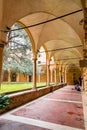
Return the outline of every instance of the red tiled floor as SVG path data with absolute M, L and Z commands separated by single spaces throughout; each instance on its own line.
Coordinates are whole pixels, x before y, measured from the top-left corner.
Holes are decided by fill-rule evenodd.
M 65 100 L 78 101 L 82 101 L 82 98 L 80 94 L 75 94 L 71 93 L 59 92 L 61 91 L 57 92 L 53 92 L 50 96 L 49 94 L 46 98 L 57 99 Z M 72 91 L 73 93 L 73 90 Z
M 76 91 L 75 88 L 75 86 L 70 86 L 68 87 L 60 88 L 59 91 L 63 92 L 72 93 L 72 89 L 73 91 L 73 93 L 78 94 L 82 93 L 80 91 Z
M 76 90 L 74 90 L 77 95 L 73 94 L 73 90 L 69 87 L 70 88 L 66 87 L 67 88 L 63 88 L 54 92 L 50 94 L 49 94 L 43 98 L 40 99 L 35 102 L 30 104 L 31 105 L 27 105 L 26 107 L 19 110 L 15 112 L 13 112 L 13 115 L 21 116 L 31 118 L 45 121 L 59 124 L 73 127 L 80 128 L 84 129 L 83 114 L 83 110 L 82 105 L 81 103 L 76 103 L 60 102 L 51 100 L 52 99 L 61 99 L 68 100 L 81 101 L 81 93 L 76 92 Z M 72 94 L 63 94 L 67 92 L 66 91 L 70 91 L 68 92 Z M 47 100 L 48 97 L 50 100 Z
M 56 102 L 56 103 L 53 101 L 43 101 L 39 102 L 33 105 L 32 104 L 23 109 L 20 110 L 16 112 L 14 112 L 14 115 L 17 115 L 30 118 L 42 120 L 49 122 L 65 125 L 79 128 L 84 128 L 83 123 L 83 119 L 82 106 L 81 104 L 77 105 L 79 104 L 66 103 Z

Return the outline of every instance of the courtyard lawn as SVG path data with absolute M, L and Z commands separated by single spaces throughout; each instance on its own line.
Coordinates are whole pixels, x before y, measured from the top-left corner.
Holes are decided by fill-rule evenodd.
M 32 82 L 28 82 L 30 83 L 2 83 L 1 86 L 0 93 L 4 93 L 16 91 L 21 90 L 28 89 L 32 88 L 32 84 L 33 86 Z M 45 86 L 47 84 L 44 82 L 42 83 L 37 83 L 37 87 Z

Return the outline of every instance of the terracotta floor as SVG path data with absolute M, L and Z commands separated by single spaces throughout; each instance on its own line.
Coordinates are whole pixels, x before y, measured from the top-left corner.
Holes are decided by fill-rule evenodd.
M 81 129 L 85 130 L 84 125 L 84 121 L 83 110 L 82 101 L 81 92 L 74 90 L 74 86 L 67 86 L 63 88 L 62 88 L 51 93 L 38 99 L 23 106 L 13 111 L 1 116 L 0 119 L 0 130 L 83 130 Z

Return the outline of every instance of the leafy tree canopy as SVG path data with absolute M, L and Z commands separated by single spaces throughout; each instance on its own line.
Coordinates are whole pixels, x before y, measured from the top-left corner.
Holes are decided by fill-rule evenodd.
M 31 52 L 32 47 L 28 36 L 26 32 L 24 31 L 26 30 L 20 29 L 22 30 L 10 31 L 9 32 L 7 35 L 7 43 L 9 43 L 5 46 L 4 51 L 4 56 L 3 67 L 3 71 L 7 70 L 8 68 L 13 72 L 23 73 L 24 74 L 31 75 L 33 74 L 32 59 L 31 61 L 32 54 L 32 50 Z M 21 27 L 17 24 L 14 24 L 11 29 L 11 30 L 16 29 Z

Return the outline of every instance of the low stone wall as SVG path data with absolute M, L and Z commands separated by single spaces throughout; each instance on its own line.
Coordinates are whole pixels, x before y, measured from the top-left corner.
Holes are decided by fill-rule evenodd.
M 64 84 L 58 84 L 46 87 L 40 88 L 39 88 L 36 90 L 29 90 L 16 93 L 12 94 L 9 95 L 10 99 L 10 103 L 8 107 L 4 109 L 0 110 L 0 114 L 1 114 L 8 111 L 13 109 L 26 103 L 28 103 L 28 102 L 33 100 L 37 98 L 47 94 L 54 91 L 55 90 L 56 90 L 66 85 L 66 83 Z

